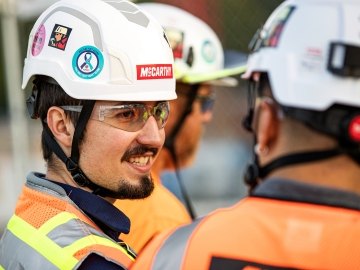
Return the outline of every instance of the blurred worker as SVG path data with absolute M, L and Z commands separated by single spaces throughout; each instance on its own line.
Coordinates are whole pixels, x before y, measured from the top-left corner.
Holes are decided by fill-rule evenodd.
M 23 89 L 29 83 L 33 83 L 32 93 L 27 103 L 31 118 L 40 118 L 43 128 L 41 141 L 44 159 L 47 167 L 46 174 L 32 172 L 27 176 L 27 180 L 15 210 L 0 241 L 0 269 L 127 269 L 136 255 L 125 242 L 119 240 L 120 234 L 128 233 L 130 225 L 129 218 L 112 205 L 116 198 L 143 198 L 149 196 L 154 186 L 150 171 L 165 139 L 164 127 L 167 121 L 169 112 L 169 100 L 176 98 L 172 51 L 166 39 L 161 25 L 140 11 L 137 6 L 128 1 L 62 0 L 49 7 L 37 20 L 30 34 L 23 76 Z M 63 50 L 47 43 L 60 26 L 67 30 L 68 40 Z
M 178 170 L 192 164 L 198 149 L 205 124 L 212 120 L 212 109 L 214 101 L 214 93 L 213 84 L 232 86 L 236 85 L 236 79 L 228 76 L 241 73 L 244 69 L 244 59 L 243 54 L 232 54 L 239 57 L 239 61 L 232 59 L 234 63 L 231 67 L 224 65 L 224 54 L 222 46 L 216 34 L 206 23 L 189 13 L 177 7 L 156 3 L 139 4 L 140 8 L 152 15 L 163 25 L 168 39 L 173 49 L 175 65 L 175 72 L 177 79 L 176 90 L 178 98 L 170 102 L 171 110 L 168 123 L 165 128 L 166 138 L 164 147 L 161 151 L 152 171 L 152 175 L 155 180 L 155 188 L 153 194 L 148 199 L 135 201 L 125 200 L 117 200 L 115 205 L 131 218 L 131 231 L 124 238 L 136 251 L 140 251 L 145 244 L 156 234 L 166 229 L 190 222 L 195 215 L 186 193 L 183 193 L 186 206 L 165 187 L 161 183 L 160 178 L 162 171 Z M 182 184 L 181 179 L 178 184 Z
M 360 2 L 351 0 L 290 0 L 282 3 L 271 15 L 253 44 L 253 54 L 249 57 L 248 68 L 245 76 L 249 81 L 250 108 L 246 123 L 253 131 L 256 139 L 255 160 L 247 177 L 247 181 L 253 188 L 250 195 L 232 207 L 216 211 L 193 223 L 155 238 L 140 255 L 131 269 L 341 269 L 360 269 L 360 245 L 357 240 L 360 235 L 360 102 L 360 37 L 358 29 L 360 10 Z

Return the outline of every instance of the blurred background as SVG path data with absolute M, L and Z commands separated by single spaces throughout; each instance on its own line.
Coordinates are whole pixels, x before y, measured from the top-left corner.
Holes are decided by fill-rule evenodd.
M 28 36 L 35 21 L 42 11 L 57 0 L 0 0 L 0 235 L 8 219 L 13 212 L 18 195 L 29 171 L 45 171 L 40 148 L 40 122 L 28 118 L 25 101 L 30 89 L 21 90 L 21 83 L 23 60 L 26 54 Z M 190 168 L 180 171 L 183 181 L 197 215 L 201 216 L 219 207 L 223 207 L 233 204 L 247 194 L 247 190 L 243 182 L 243 175 L 244 169 L 251 158 L 252 137 L 243 130 L 241 123 L 247 109 L 246 97 L 245 93 L 246 85 L 240 79 L 237 88 L 223 88 L 217 87 L 213 121 L 207 127 L 195 164 Z M 209 24 L 218 35 L 225 49 L 235 50 L 248 54 L 247 46 L 256 30 L 261 26 L 274 8 L 282 2 L 281 0 L 181 0 L 143 1 L 139 0 L 134 2 L 157 2 L 174 5 L 184 9 L 197 16 Z M 174 176 L 170 172 L 164 176 L 167 181 L 174 181 Z

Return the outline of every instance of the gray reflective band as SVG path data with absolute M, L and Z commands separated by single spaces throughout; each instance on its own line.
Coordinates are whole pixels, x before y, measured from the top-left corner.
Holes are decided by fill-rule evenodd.
M 107 0 L 103 1 L 105 2 L 112 6 L 116 9 L 120 11 L 129 21 L 144 27 L 147 27 L 149 23 L 149 18 L 141 11 L 133 5 L 128 2 L 119 0 Z
M 202 219 L 199 219 L 186 226 L 182 227 L 178 229 L 168 237 L 156 255 L 152 269 L 156 270 L 165 269 L 170 269 L 172 270 L 181 269 L 181 267 L 187 244 L 193 232 L 198 225 Z
M 40 269 L 57 270 L 58 268 L 35 250 L 10 232 L 10 231 L 6 229 L 0 242 L 0 265 L 5 269 L 10 269 L 19 270 L 26 269 L 31 270 Z
M 67 13 L 83 21 L 88 24 L 91 28 L 93 33 L 94 43 L 95 46 L 102 51 L 103 51 L 103 47 L 101 41 L 101 37 L 100 30 L 96 22 L 86 15 L 74 9 L 67 7 L 58 7 L 53 10 L 44 18 L 42 23 L 43 23 L 53 14 L 57 12 L 62 12 Z
M 93 235 L 96 235 L 101 237 L 108 238 L 107 236 L 101 233 L 94 228 L 85 223 L 82 222 L 78 219 L 74 219 L 60 225 L 55 228 L 50 232 L 47 235 L 49 238 L 61 247 L 65 247 L 70 245 L 84 237 L 84 233 L 83 232 L 84 230 Z M 81 226 L 81 230 L 75 228 L 80 228 Z M 66 236 L 65 237 L 64 232 L 66 232 Z

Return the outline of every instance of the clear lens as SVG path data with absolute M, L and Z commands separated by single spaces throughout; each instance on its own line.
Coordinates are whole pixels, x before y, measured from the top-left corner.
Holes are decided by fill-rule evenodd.
M 159 129 L 164 127 L 168 118 L 169 112 L 169 102 L 162 102 L 154 106 L 149 106 L 142 104 L 130 104 L 114 106 L 99 106 L 99 116 L 98 120 L 106 123 L 114 127 L 127 131 L 131 131 L 131 132 L 140 130 L 145 124 L 151 115 L 155 118 Z
M 215 95 L 211 95 L 203 96 L 200 95 L 196 96 L 196 99 L 200 101 L 201 107 L 201 111 L 204 113 L 212 110 L 215 102 Z
M 95 107 L 98 112 L 98 117 L 92 117 L 91 119 L 103 122 L 116 128 L 132 132 L 137 131 L 144 127 L 146 122 L 150 116 L 154 117 L 157 123 L 158 128 L 161 129 L 165 126 L 169 115 L 170 107 L 169 102 L 159 102 L 156 106 L 152 106 L 141 104 L 128 104 L 112 106 L 104 106 L 102 105 Z M 82 106 L 61 106 L 64 110 L 77 112 L 81 112 Z

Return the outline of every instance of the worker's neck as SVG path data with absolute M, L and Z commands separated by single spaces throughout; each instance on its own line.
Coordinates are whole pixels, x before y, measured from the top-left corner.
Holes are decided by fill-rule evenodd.
M 280 168 L 275 170 L 268 175 L 268 177 L 291 179 L 302 181 L 311 184 L 326 186 L 331 188 L 335 188 L 360 194 L 360 183 L 359 179 L 360 171 L 360 166 L 349 157 L 345 155 L 339 156 L 316 162 L 303 163 Z

